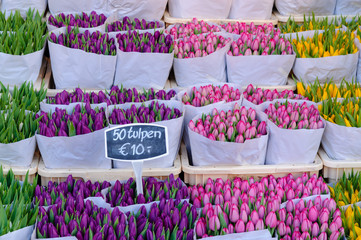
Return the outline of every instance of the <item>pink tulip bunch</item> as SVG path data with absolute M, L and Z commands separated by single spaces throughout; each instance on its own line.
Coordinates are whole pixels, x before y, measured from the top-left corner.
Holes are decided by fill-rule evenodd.
M 231 40 L 230 38 L 224 38 L 223 36 L 219 36 L 211 33 L 207 35 L 200 34 L 202 35 L 193 35 L 189 37 L 184 38 L 174 42 L 174 57 L 180 59 L 188 58 L 205 57 L 226 46 Z
M 192 119 L 189 123 L 189 128 L 193 131 L 211 140 L 215 141 L 230 142 L 243 143 L 247 140 L 250 140 L 255 138 L 259 138 L 263 135 L 267 135 L 266 122 L 262 121 L 262 122 L 256 119 L 256 111 L 250 107 L 248 110 L 243 106 L 241 107 L 236 103 L 233 110 L 226 111 L 222 111 L 218 112 L 215 108 L 212 113 L 207 115 L 203 114 L 202 118 L 198 119 L 194 123 Z
M 183 104 L 187 105 L 191 105 L 195 107 L 201 107 L 222 101 L 229 102 L 240 100 L 241 94 L 239 90 L 229 86 L 227 83 L 222 86 L 218 86 L 210 85 L 202 86 L 198 88 L 194 87 L 191 90 L 190 94 L 186 93 L 182 96 L 182 100 Z
M 307 100 L 307 98 L 304 98 L 302 95 L 296 94 L 291 90 L 283 90 L 282 92 L 278 92 L 275 88 L 273 91 L 268 89 L 264 90 L 260 88 L 256 88 L 251 84 L 249 84 L 243 94 L 244 98 L 256 105 L 258 105 L 264 102 L 268 101 L 272 101 L 276 99 L 292 99 L 296 100 L 305 99 Z
M 192 21 L 185 24 L 184 23 L 180 24 L 177 24 L 170 29 L 168 33 L 168 31 L 165 32 L 173 36 L 174 39 L 178 39 L 195 35 L 213 32 L 220 32 L 221 30 L 218 26 L 214 25 L 211 25 L 207 23 L 202 20 L 198 22 L 197 18 L 193 18 L 193 20 Z
M 239 38 L 231 43 L 231 47 L 227 54 L 231 56 L 243 56 L 260 55 L 264 56 L 271 55 L 289 55 L 294 54 L 291 42 L 285 38 L 280 37 L 278 33 L 273 35 L 269 35 L 261 34 L 254 37 L 254 35 L 247 33 L 242 33 Z
M 263 204 L 259 209 L 253 204 L 245 203 L 247 202 L 233 203 L 227 202 L 223 205 L 215 204 L 217 205 L 213 206 L 209 203 L 205 205 L 201 212 L 201 215 L 195 226 L 196 237 L 199 238 L 237 233 L 249 232 L 266 229 L 267 225 L 272 232 L 272 229 L 265 222 L 270 221 L 266 218 L 265 220 L 266 215 Z
M 252 22 L 249 24 L 242 22 L 238 22 L 234 23 L 222 24 L 221 27 L 225 30 L 230 33 L 239 35 L 243 33 L 248 33 L 253 35 L 266 34 L 277 33 L 281 33 L 279 29 L 275 29 L 275 27 L 272 23 L 260 25 L 257 26 Z
M 275 221 L 277 224 L 277 231 L 279 239 L 288 240 L 301 239 L 324 240 L 337 240 L 344 236 L 344 229 L 342 226 L 341 211 L 336 207 L 336 203 L 334 199 L 326 199 L 322 200 L 321 196 L 317 196 L 314 200 L 300 200 L 296 205 L 292 200 L 288 201 L 285 208 L 281 209 L 277 212 L 277 218 Z
M 319 111 L 315 105 L 307 106 L 307 101 L 300 104 L 296 102 L 292 103 L 287 101 L 283 103 L 277 102 L 274 104 L 270 104 L 264 112 L 268 115 L 268 119 L 274 123 L 280 128 L 289 129 L 319 129 L 324 127 L 323 123 L 320 116 Z

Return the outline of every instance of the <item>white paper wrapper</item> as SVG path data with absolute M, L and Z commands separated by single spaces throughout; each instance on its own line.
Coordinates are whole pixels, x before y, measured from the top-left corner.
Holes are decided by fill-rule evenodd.
M 202 19 L 213 19 L 217 18 L 220 19 L 224 19 L 228 18 L 228 17 L 232 3 L 232 0 L 212 0 L 205 2 L 201 0 L 169 0 L 168 4 L 169 12 L 172 17 L 179 18 L 194 18 L 194 17 Z
M 226 66 L 226 54 L 229 49 L 230 43 L 228 43 L 225 47 L 205 57 L 198 57 L 194 58 L 182 59 L 174 58 L 174 65 L 173 67 L 176 80 L 178 86 L 183 87 L 190 86 L 195 84 L 204 83 L 219 83 L 227 81 Z
M 335 15 L 355 15 L 360 14 L 361 5 L 361 1 L 357 0 L 336 0 Z
M 131 18 L 135 18 L 136 17 L 148 20 L 155 19 L 160 20 L 163 16 L 167 4 L 167 0 L 108 0 L 107 10 L 111 12 L 117 12 L 119 16 L 127 16 Z
M 270 134 L 267 151 L 266 162 L 267 165 L 290 164 L 308 164 L 313 163 L 317 154 L 321 141 L 324 130 L 326 127 L 326 122 L 322 119 L 325 128 L 317 129 L 297 129 L 293 130 L 280 128 L 270 120 L 266 120 L 270 130 Z M 272 103 L 278 102 L 283 103 L 287 101 L 290 102 L 297 102 L 301 104 L 306 101 L 308 106 L 316 104 L 309 101 L 295 100 L 288 100 L 280 99 L 270 102 L 266 102 L 260 105 L 263 111 Z M 263 116 L 267 118 L 267 114 L 263 113 Z
M 36 146 L 36 141 L 35 136 L 22 140 L 18 142 L 6 144 L 0 144 L 0 165 L 2 164 L 19 167 L 29 167 L 32 163 L 35 150 Z
M 185 112 L 184 114 L 184 109 L 181 102 L 175 101 L 164 101 L 158 100 L 157 102 L 160 104 L 164 103 L 167 107 L 179 109 L 183 114 L 182 116 L 176 119 L 151 123 L 156 125 L 165 126 L 168 128 L 168 132 L 169 154 L 166 156 L 161 157 L 148 161 L 144 161 L 143 166 L 145 168 L 168 168 L 174 166 L 174 161 L 177 155 L 179 150 L 180 142 L 183 130 L 183 123 Z M 117 105 L 113 105 L 109 106 L 108 111 L 110 116 L 114 108 L 121 109 L 129 109 L 133 104 L 137 107 L 141 107 L 142 103 L 127 103 L 125 104 Z M 113 160 L 113 168 L 125 168 L 132 169 L 132 163 L 128 162 L 119 161 Z M 145 106 L 149 106 L 152 101 L 149 101 L 144 103 Z M 119 126 L 117 125 L 111 125 L 114 126 Z
M 72 49 L 49 41 L 49 49 L 51 60 L 51 65 L 55 84 L 57 89 L 76 88 L 75 87 L 97 89 L 110 89 L 113 83 L 115 72 L 116 60 L 116 56 L 104 55 L 89 53 L 79 49 Z M 57 30 L 60 33 L 65 31 L 65 27 Z
M 25 81 L 33 82 L 33 83 L 37 80 L 42 63 L 45 46 L 44 44 L 44 48 L 36 52 L 24 55 L 12 55 L 4 53 L 0 53 L 0 80 L 5 86 L 8 85 L 12 87 L 16 85 L 17 86 L 21 86 Z
M 264 165 L 266 155 L 268 138 L 268 134 L 252 140 L 247 140 L 243 143 L 239 143 L 215 141 L 209 139 L 191 130 L 187 125 L 192 154 L 193 165 L 196 166 L 223 165 Z M 232 110 L 235 103 L 224 106 L 216 107 L 218 111 L 224 110 L 225 111 Z M 202 117 L 202 113 L 191 119 L 195 122 L 198 119 Z M 212 110 L 203 113 L 208 114 L 212 113 Z
M 255 19 L 264 20 L 270 19 L 272 15 L 272 11 L 274 2 L 274 0 L 254 0 L 250 1 L 240 0 L 232 0 L 232 3 L 229 15 L 230 20 L 231 19 L 253 20 Z
M 295 55 L 280 55 L 258 56 L 231 56 L 227 54 L 226 57 L 228 82 L 235 83 L 244 86 L 251 84 L 256 85 L 265 85 L 269 86 L 280 85 L 285 85 L 287 82 L 288 76 L 293 66 L 295 59 Z
M 106 10 L 107 0 L 77 0 L 79 1 L 65 0 L 61 1 L 55 0 L 48 0 L 49 10 L 52 14 L 60 13 L 65 12 L 76 12 L 89 11 L 96 10 L 94 11 L 101 10 Z
M 305 15 L 303 14 L 309 15 L 313 13 L 316 15 L 333 15 L 336 3 L 336 0 L 325 0 L 321 1 L 317 0 L 305 0 L 301 1 L 295 0 L 275 0 L 275 5 L 277 9 L 281 15 Z
M 361 82 L 361 60 L 360 62 L 361 54 L 361 44 L 357 38 L 355 39 L 355 43 L 358 49 L 358 56 L 357 71 L 356 78 L 357 82 Z M 357 32 L 356 30 L 355 33 L 355 37 L 357 33 Z
M 13 12 L 17 10 L 19 10 L 21 14 L 21 16 L 26 17 L 26 13 L 28 12 L 29 8 L 34 9 L 35 9 L 35 13 L 37 10 L 41 16 L 45 11 L 47 7 L 47 0 L 2 0 L 1 2 L 0 0 L 1 7 L 2 8 L 0 8 L 2 12 L 6 11 L 6 16 L 10 16 L 11 12 Z
M 30 240 L 33 230 L 35 226 L 36 225 L 32 225 L 27 227 L 26 227 L 10 233 L 6 234 L 2 236 L 0 236 L 0 240 Z
M 163 89 L 168 78 L 173 63 L 174 53 L 150 53 L 128 52 L 124 52 L 118 49 L 117 58 L 116 71 L 115 76 L 114 85 L 122 85 L 125 87 L 145 88 L 147 89 L 152 88 Z

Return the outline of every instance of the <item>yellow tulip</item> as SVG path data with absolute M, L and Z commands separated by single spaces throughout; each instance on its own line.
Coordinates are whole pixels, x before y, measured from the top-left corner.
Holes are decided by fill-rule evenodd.
M 323 57 L 327 57 L 331 56 L 329 52 L 327 51 L 325 51 Z
M 345 214 L 346 218 L 348 218 L 353 214 L 353 210 L 351 206 L 351 205 L 347 207 Z
M 357 226 L 355 226 L 355 231 L 357 235 L 357 236 L 361 237 L 361 228 L 360 228 Z
M 352 127 L 350 123 L 347 119 L 348 118 L 344 118 L 346 126 L 347 127 Z M 349 201 L 349 198 L 348 199 Z
M 297 90 L 298 94 L 303 95 L 301 96 L 305 96 L 305 89 L 302 82 L 297 82 L 296 87 L 297 85 Z

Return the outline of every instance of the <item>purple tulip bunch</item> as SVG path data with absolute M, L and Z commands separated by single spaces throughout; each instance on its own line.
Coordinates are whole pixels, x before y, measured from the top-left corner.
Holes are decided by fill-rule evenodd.
M 276 124 L 279 128 L 290 129 L 319 129 L 324 127 L 323 123 L 320 116 L 319 111 L 314 105 L 308 107 L 306 101 L 301 104 L 297 103 L 298 102 L 292 103 L 287 101 L 284 103 L 277 102 L 273 105 L 274 104 L 270 104 L 264 112 L 268 115 L 269 120 Z
M 147 21 L 144 19 L 139 20 L 141 19 L 136 18 L 132 21 L 129 17 L 125 17 L 120 21 L 116 21 L 106 26 L 107 32 L 127 31 L 132 30 L 142 30 L 160 28 L 162 24 L 158 21 Z
M 221 49 L 227 45 L 231 40 L 230 38 L 225 38 L 221 36 L 211 33 L 205 36 L 204 34 L 198 35 L 193 35 L 189 37 L 184 37 L 184 38 L 174 42 L 174 57 L 177 58 L 182 59 L 208 56 L 216 51 Z
M 148 240 L 163 240 L 167 239 L 186 240 L 192 240 L 194 236 L 194 223 L 198 216 L 196 208 L 185 201 L 175 200 L 171 199 L 167 201 L 163 198 L 157 206 L 157 203 L 153 203 L 148 214 L 144 206 L 140 208 L 137 214 L 130 214 L 128 217 L 128 221 L 129 239 Z
M 222 86 L 218 86 L 210 85 L 202 86 L 198 88 L 194 87 L 191 90 L 190 94 L 186 93 L 182 96 L 182 100 L 183 104 L 187 105 L 191 105 L 195 107 L 201 107 L 222 101 L 230 102 L 239 100 L 241 97 L 240 90 L 229 86 L 227 83 Z
M 67 47 L 75 49 L 79 49 L 89 53 L 92 53 L 104 55 L 110 55 L 115 56 L 117 51 L 114 39 L 109 37 L 108 34 L 103 34 L 98 31 L 91 33 L 87 30 L 83 33 L 80 33 L 78 27 L 72 28 L 68 26 L 65 34 L 63 33 L 57 36 L 52 32 L 49 37 L 50 42 L 58 44 Z
M 168 33 L 173 36 L 174 39 L 180 39 L 186 37 L 192 36 L 193 35 L 204 34 L 214 32 L 220 32 L 221 30 L 218 26 L 214 25 L 211 25 L 207 23 L 202 20 L 198 22 L 197 18 L 193 18 L 191 22 L 184 24 L 178 24 L 174 26 L 170 29 Z
M 103 197 L 101 190 L 105 189 L 110 187 L 110 183 L 106 181 L 102 183 L 98 182 L 92 183 L 89 179 L 86 183 L 82 179 L 78 180 L 73 179 L 72 175 L 69 175 L 66 181 L 58 183 L 50 181 L 47 187 L 36 185 L 34 198 L 36 203 L 39 203 L 39 206 L 49 206 L 61 202 L 65 202 L 64 200 L 68 198 L 72 198 L 75 200 L 79 196 L 85 199 L 89 197 Z
M 238 22 L 234 23 L 222 24 L 221 27 L 225 30 L 230 33 L 239 35 L 243 33 L 248 33 L 253 35 L 257 35 L 264 34 L 262 35 L 276 33 L 281 33 L 279 29 L 275 29 L 275 27 L 272 23 L 260 25 L 257 26 L 252 22 L 249 24 L 242 22 Z
M 280 93 L 275 89 L 272 91 L 268 89 L 264 90 L 260 88 L 256 88 L 251 84 L 249 84 L 243 94 L 244 98 L 256 105 L 258 105 L 264 102 L 268 101 L 272 101 L 276 99 L 291 99 L 298 100 L 303 99 L 307 100 L 307 98 L 305 98 L 301 95 L 297 94 L 294 94 L 294 92 L 290 90 L 284 90 Z
M 251 232 L 253 231 L 266 229 L 268 221 L 267 221 L 265 209 L 263 205 L 258 208 L 253 204 L 248 203 L 240 201 L 240 203 L 233 203 L 227 202 L 222 205 L 217 204 L 213 206 L 209 203 L 205 205 L 202 209 L 200 217 L 196 224 L 195 230 L 197 238 L 203 238 L 212 236 L 225 235 L 235 233 Z M 273 232 L 275 227 L 274 227 L 268 229 Z
M 194 123 L 192 119 L 189 123 L 189 128 L 193 131 L 211 140 L 215 141 L 230 142 L 243 143 L 247 140 L 259 138 L 263 135 L 267 135 L 266 122 L 262 121 L 258 121 L 256 118 L 256 113 L 254 109 L 250 108 L 248 110 L 243 106 L 241 107 L 236 103 L 233 109 L 226 112 L 222 110 L 220 113 L 217 109 L 213 110 L 212 114 L 204 115 Z
M 169 100 L 173 98 L 176 94 L 177 93 L 173 90 L 169 90 L 167 93 L 165 90 L 161 90 L 157 91 L 152 88 L 148 90 L 144 90 L 143 92 L 138 92 L 135 88 L 131 89 L 127 89 L 122 87 L 122 85 L 120 89 L 118 86 L 114 86 L 111 88 L 110 95 L 110 101 L 113 105 L 126 103 L 127 102 L 143 102 L 151 100 Z
M 241 56 L 260 55 L 264 56 L 265 55 L 289 55 L 294 54 L 291 42 L 285 38 L 280 37 L 279 34 L 269 35 L 260 34 L 255 37 L 251 34 L 246 33 L 242 33 L 239 38 L 231 43 L 231 47 L 227 54 L 231 56 Z
M 69 237 L 73 236 L 80 240 L 86 240 L 119 239 L 126 240 L 124 229 L 126 225 L 126 215 L 116 208 L 110 212 L 107 209 L 99 207 L 88 200 L 84 204 L 84 199 L 80 196 L 78 196 L 75 201 L 73 199 L 69 199 L 61 205 L 53 205 L 47 210 L 40 206 L 38 221 L 36 228 L 36 238 L 48 238 Z
M 167 107 L 164 103 L 160 104 L 154 100 L 149 106 L 143 105 L 137 108 L 134 104 L 128 109 L 119 109 L 115 108 L 111 114 L 110 113 L 109 120 L 110 124 L 121 124 L 119 125 L 134 123 L 150 123 L 169 120 L 178 118 L 182 116 L 182 112 L 179 109 Z
M 136 204 L 142 204 L 149 203 L 154 201 L 158 201 L 171 199 L 175 199 L 179 200 L 184 199 L 188 199 L 189 195 L 187 187 L 183 186 L 182 182 L 178 177 L 175 181 L 173 174 L 172 174 L 164 181 L 160 181 L 150 176 L 147 180 L 143 179 L 143 193 L 137 196 L 136 189 L 136 183 L 134 179 L 130 178 L 127 182 L 123 184 L 118 181 L 117 180 L 113 187 L 107 194 L 106 197 L 106 201 L 111 204 L 112 207 L 119 206 L 123 207 Z
M 105 102 L 109 105 L 111 104 L 110 101 L 103 91 L 99 91 L 98 93 L 93 92 L 89 93 L 84 93 L 84 91 L 79 88 L 76 88 L 74 92 L 69 93 L 69 92 L 65 90 L 61 92 L 56 94 L 55 97 L 47 97 L 47 98 L 46 102 L 49 104 L 68 105 L 71 103 L 75 103 L 79 102 L 93 104 L 97 104 Z
M 173 53 L 173 41 L 171 36 L 163 34 L 156 30 L 154 34 L 148 32 L 144 33 L 140 33 L 136 31 L 130 31 L 123 34 L 117 34 L 116 37 L 119 45 L 119 49 L 124 52 L 160 53 Z
M 52 25 L 58 28 L 70 26 L 72 27 L 89 28 L 97 27 L 105 23 L 107 17 L 103 14 L 98 15 L 95 11 L 93 11 L 89 14 L 85 14 L 87 13 L 82 12 L 82 14 L 74 14 L 76 15 L 70 14 L 66 15 L 63 13 L 56 15 L 57 16 L 50 15 L 48 19 L 50 25 Z
M 322 200 L 321 196 L 317 196 L 314 201 L 310 200 L 309 201 L 301 200 L 296 204 L 292 201 L 287 202 L 286 208 L 280 209 L 277 213 L 272 216 L 271 226 L 277 227 L 277 231 L 279 238 L 286 240 L 299 239 L 338 240 L 344 236 L 344 229 L 342 226 L 341 211 L 336 207 L 336 203 L 334 199 L 326 199 Z
M 39 123 L 39 134 L 45 136 L 49 137 L 62 136 L 69 137 L 79 135 L 87 134 L 104 128 L 108 126 L 104 108 L 96 108 L 95 110 L 90 108 L 90 104 L 86 104 L 85 107 L 81 107 L 78 103 L 70 115 L 64 110 L 56 108 L 54 113 L 47 113 L 42 111 L 41 113 L 36 115 L 37 118 L 42 117 Z

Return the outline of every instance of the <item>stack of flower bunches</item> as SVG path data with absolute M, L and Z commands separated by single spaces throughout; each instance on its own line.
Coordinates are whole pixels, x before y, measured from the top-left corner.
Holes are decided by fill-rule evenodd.
M 360 239 L 361 233 L 361 227 L 360 229 L 361 223 L 361 207 L 355 204 L 348 206 L 345 210 L 344 208 L 341 215 L 345 233 L 348 237 L 347 239 L 353 240 Z
M 134 104 L 128 109 L 119 109 L 115 108 L 111 114 L 109 118 L 110 124 L 118 124 L 123 125 L 121 124 L 138 123 L 150 123 L 168 120 L 175 119 L 181 117 L 183 113 L 179 109 L 175 108 L 171 108 L 165 105 L 164 103 L 160 104 L 154 100 L 149 106 L 143 105 L 137 108 Z
M 132 213 L 128 213 L 128 225 L 124 234 L 131 239 L 163 240 L 167 239 L 188 240 L 192 240 L 194 236 L 194 224 L 197 218 L 197 212 L 196 208 L 185 201 L 175 200 L 171 199 L 167 201 L 163 199 L 158 203 L 152 203 L 149 213 L 146 212 L 146 209 L 143 205 L 136 214 Z
M 103 14 L 98 15 L 95 11 L 93 11 L 89 14 L 83 12 L 80 14 L 70 14 L 66 15 L 63 13 L 61 13 L 55 16 L 51 15 L 49 16 L 48 20 L 50 25 L 52 25 L 58 28 L 69 26 L 75 27 L 86 28 L 90 28 L 97 27 L 104 24 L 107 18 L 107 17 Z
M 54 113 L 47 113 L 42 111 L 39 116 L 37 113 L 37 118 L 41 117 L 41 121 L 39 123 L 39 134 L 45 136 L 49 137 L 60 136 L 70 136 L 68 137 L 79 135 L 86 134 L 102 129 L 108 125 L 105 113 L 105 109 L 101 108 L 91 109 L 89 104 L 86 104 L 85 107 L 81 107 L 78 103 L 75 107 L 72 114 L 67 114 L 66 110 L 56 108 Z
M 176 96 L 176 92 L 173 90 L 169 90 L 167 93 L 165 90 L 161 90 L 157 91 L 152 88 L 147 90 L 145 90 L 142 92 L 138 92 L 135 88 L 131 89 L 123 88 L 123 86 L 122 85 L 120 89 L 118 86 L 113 86 L 110 91 L 109 95 L 111 104 L 115 105 L 118 104 L 122 104 L 128 102 L 143 102 L 153 100 L 169 100 Z
M 237 22 L 235 23 L 222 24 L 221 27 L 228 32 L 231 33 L 239 35 L 242 33 L 248 33 L 253 35 L 266 34 L 276 33 L 280 33 L 280 29 L 275 29 L 274 25 L 272 23 L 260 25 L 256 26 L 252 21 L 249 25 L 243 22 Z
M 200 88 L 193 87 L 189 95 L 186 91 L 182 97 L 182 102 L 186 105 L 191 105 L 195 107 L 201 107 L 222 101 L 230 102 L 240 100 L 241 96 L 239 89 L 232 88 L 227 84 L 222 85 L 224 86 L 219 86 L 209 85 L 198 87 Z
M 329 99 L 324 101 L 319 105 L 319 109 L 321 114 L 323 118 L 330 122 L 343 126 L 350 127 L 361 127 L 361 98 L 348 98 L 341 100 L 343 101 L 338 101 L 336 97 L 333 99 Z
M 296 94 L 291 90 L 284 90 L 281 92 L 277 92 L 279 91 L 275 89 L 272 91 L 268 89 L 264 90 L 260 88 L 256 88 L 251 84 L 249 84 L 243 94 L 244 98 L 254 104 L 258 105 L 262 103 L 267 101 L 271 101 L 277 99 L 293 99 L 297 100 L 302 99 L 308 99 L 301 96 L 303 95 Z
M 47 97 L 47 98 L 46 102 L 49 104 L 53 104 L 68 105 L 71 103 L 81 102 L 86 103 L 93 104 L 97 104 L 105 102 L 109 105 L 110 105 L 110 101 L 106 95 L 103 91 L 99 91 L 98 93 L 92 92 L 91 93 L 85 92 L 79 88 L 76 88 L 74 92 L 69 93 L 69 92 L 65 90 L 61 92 L 56 94 L 55 97 Z
M 360 201 L 361 197 L 361 176 L 359 172 L 354 173 L 353 169 L 352 171 L 347 177 L 345 172 L 344 171 L 342 178 L 336 184 L 333 188 L 331 187 L 330 186 L 331 197 L 334 198 L 337 203 L 340 207 L 345 205 L 354 204 Z
M 34 136 L 36 131 L 38 128 L 40 119 L 35 117 L 35 113 L 26 113 L 25 108 L 22 108 L 16 105 L 12 105 L 11 108 L 2 111 L 0 115 L 0 143 L 6 144 L 10 143 L 14 143 Z
M 161 27 L 161 23 L 158 21 L 147 21 L 144 19 L 139 20 L 141 19 L 136 18 L 132 21 L 129 17 L 125 17 L 120 21 L 116 21 L 110 24 L 107 24 L 106 27 L 107 32 L 127 31 L 132 30 L 143 30 L 159 28 Z
M 186 58 L 205 57 L 226 46 L 231 40 L 230 38 L 224 38 L 223 36 L 219 36 L 212 33 L 205 36 L 204 34 L 198 35 L 192 35 L 179 40 L 174 42 L 174 57 L 181 59 Z
M 302 82 L 297 82 L 297 93 L 301 95 L 306 97 L 314 102 L 320 102 L 327 99 L 332 98 L 346 98 L 350 97 L 352 98 L 357 97 L 361 97 L 361 87 L 360 83 L 356 82 L 348 82 L 343 80 L 339 86 L 338 86 L 332 81 L 327 82 L 323 84 L 319 84 L 318 78 L 314 83 L 306 85 Z
M 204 20 L 199 21 L 195 18 L 193 18 L 193 19 L 190 23 L 176 25 L 169 30 L 169 34 L 173 36 L 174 39 L 180 39 L 185 37 L 189 37 L 193 35 L 204 34 L 215 32 L 220 32 L 221 30 L 218 26 L 214 25 L 211 25 L 203 21 Z
M 106 201 L 111 204 L 112 207 L 119 206 L 123 206 L 121 207 L 137 204 L 142 204 L 149 203 L 154 201 L 158 201 L 171 199 L 175 199 L 180 200 L 189 198 L 188 188 L 182 184 L 182 181 L 178 177 L 175 181 L 173 174 L 164 181 L 160 181 L 152 177 L 145 180 L 143 178 L 143 193 L 137 195 L 136 188 L 136 184 L 135 179 L 131 178 L 125 183 L 116 182 L 111 190 L 110 189 L 106 196 Z
M 34 198 L 36 203 L 39 203 L 39 206 L 49 206 L 64 201 L 68 198 L 72 198 L 75 200 L 79 195 L 85 199 L 89 197 L 104 197 L 101 193 L 102 190 L 110 187 L 111 184 L 105 180 L 103 183 L 98 182 L 92 183 L 89 179 L 86 183 L 82 179 L 78 180 L 73 179 L 72 175 L 69 175 L 65 182 L 56 183 L 51 181 L 49 182 L 47 188 L 39 185 L 36 186 Z
M 194 123 L 192 119 L 189 124 L 189 128 L 193 131 L 209 139 L 216 141 L 243 143 L 247 140 L 258 138 L 262 136 L 267 134 L 266 122 L 257 120 L 256 117 L 256 111 L 250 107 L 248 110 L 243 106 L 241 107 L 236 103 L 233 109 L 226 112 L 222 110 L 223 111 L 218 112 L 217 108 L 213 110 L 212 114 L 203 114 L 202 118 L 198 119 Z
M 6 20 L 5 13 L 0 13 L 0 52 L 13 55 L 24 55 L 32 53 L 41 50 L 44 46 L 47 37 L 46 30 L 46 23 L 42 19 L 38 12 L 34 14 L 34 10 L 29 10 L 27 13 L 26 20 L 23 19 L 18 11 L 13 15 L 12 13 Z
M 91 33 L 87 30 L 83 33 L 80 33 L 78 28 L 76 26 L 75 28 L 67 27 L 66 33 L 63 33 L 57 36 L 52 32 L 49 39 L 52 42 L 67 47 L 75 49 L 80 49 L 86 52 L 105 55 L 109 55 L 116 56 L 116 49 L 115 40 L 107 35 L 109 34 L 103 34 L 98 31 Z
M 318 33 L 316 32 L 312 38 L 307 37 L 306 39 L 302 36 L 300 39 L 297 35 L 297 39 L 293 39 L 293 48 L 296 54 L 297 58 L 315 58 L 335 56 L 345 55 L 350 54 L 355 54 L 358 50 L 354 42 L 355 36 L 350 30 L 345 31 L 341 31 L 341 30 L 336 33 L 334 28 L 330 28 L 323 33 Z
M 50 206 L 47 211 L 44 207 L 40 207 L 38 221 L 36 228 L 36 238 L 53 238 L 74 236 L 78 239 L 92 239 L 96 240 L 107 239 L 127 239 L 122 228 L 126 226 L 126 216 L 117 208 L 111 211 L 94 205 L 92 201 L 88 200 L 84 203 L 84 199 L 79 195 L 74 202 L 74 199 L 69 199 L 56 205 Z
M 262 55 L 284 55 L 293 54 L 292 45 L 289 41 L 285 38 L 280 37 L 278 33 L 271 35 L 266 35 L 263 33 L 256 35 L 257 36 L 247 33 L 242 33 L 240 37 L 237 41 L 233 41 L 231 45 L 231 49 L 226 53 L 231 56 L 239 56 Z
M 164 53 L 173 53 L 173 42 L 171 36 L 163 34 L 159 31 L 157 31 L 153 34 L 148 32 L 144 33 L 140 33 L 136 31 L 130 31 L 123 34 L 119 33 L 116 37 L 121 51 L 129 52 Z
M 296 102 L 292 103 L 287 101 L 284 103 L 277 102 L 274 104 L 270 104 L 265 112 L 268 116 L 269 120 L 276 124 L 279 128 L 292 129 L 316 129 L 323 128 L 323 123 L 321 119 L 320 114 L 317 108 L 313 105 L 307 107 L 307 101 L 300 104 Z

